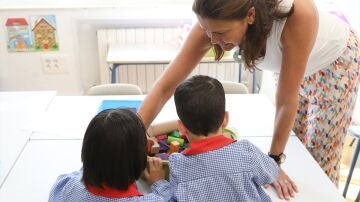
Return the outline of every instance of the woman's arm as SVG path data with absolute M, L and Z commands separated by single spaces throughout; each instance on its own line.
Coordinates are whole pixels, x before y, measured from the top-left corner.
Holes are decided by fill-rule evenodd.
M 293 125 L 298 107 L 299 93 L 300 85 L 303 79 L 306 66 L 317 35 L 317 12 L 312 0 L 296 0 L 294 3 L 294 11 L 293 15 L 289 17 L 285 25 L 282 35 L 282 41 L 283 47 L 282 56 L 282 64 L 278 84 L 276 95 L 276 109 L 274 133 L 270 153 L 276 155 L 283 152 Z
M 288 140 L 290 132 L 293 126 L 297 111 L 298 105 L 300 85 L 303 79 L 306 66 L 317 35 L 318 24 L 318 20 L 316 8 L 312 0 L 294 0 L 294 12 L 288 19 L 285 25 L 282 35 L 282 41 L 283 47 L 282 56 L 282 63 L 278 85 L 276 96 L 276 111 L 274 127 L 274 133 L 270 150 L 270 153 L 274 155 L 278 155 L 282 153 Z M 294 197 L 294 192 L 297 192 L 297 187 L 285 173 L 282 170 L 280 175 L 272 185 L 276 190 L 280 198 L 290 199 L 290 196 Z
M 179 53 L 178 54 L 161 76 L 155 83 L 151 90 L 146 97 L 139 110 L 139 114 L 144 122 L 146 128 L 148 128 L 151 123 L 167 101 L 173 94 L 178 84 L 186 78 L 196 66 L 205 54 L 211 47 L 210 40 L 205 33 L 197 23 L 191 31 Z

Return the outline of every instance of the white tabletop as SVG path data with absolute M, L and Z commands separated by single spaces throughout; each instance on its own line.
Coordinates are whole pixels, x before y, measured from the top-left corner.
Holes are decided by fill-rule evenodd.
M 1 187 L 5 178 L 31 135 L 31 131 L 27 131 L 23 130 L 24 125 L 37 117 L 41 113 L 45 111 L 56 94 L 56 91 L 40 91 L 22 92 L 0 92 L 0 187 Z
M 289 139 L 284 152 L 287 156 L 285 161 L 282 165 L 283 169 L 296 184 L 300 192 L 295 195 L 297 196 L 290 201 L 307 202 L 338 202 L 345 201 L 341 194 L 330 180 L 326 175 L 321 168 L 302 144 L 296 136 L 291 136 Z M 271 142 L 271 137 L 246 137 L 243 139 L 247 139 L 253 143 L 261 149 L 266 154 L 269 150 Z M 277 198 L 275 191 L 273 189 L 269 189 L 265 191 L 269 194 L 273 201 L 282 201 Z
M 273 135 L 274 122 L 275 114 L 275 107 L 271 102 L 266 95 L 262 94 L 230 94 L 226 96 L 226 109 L 229 113 L 229 120 L 228 127 L 236 129 L 240 137 L 263 137 L 268 137 Z
M 27 145 L 4 185 L 0 190 L 0 201 L 25 201 L 30 202 L 47 201 L 48 196 L 50 189 L 57 177 L 61 174 L 68 173 L 80 169 L 81 165 L 80 155 L 82 140 L 31 140 Z M 343 199 L 335 187 L 295 136 L 291 136 L 286 149 L 287 158 L 283 166 L 288 175 L 297 183 L 300 191 L 292 201 L 306 202 L 319 201 L 334 202 L 343 201 Z M 251 137 L 247 138 L 265 152 L 268 151 L 271 140 L 271 137 Z M 266 191 L 274 201 L 280 201 L 272 188 Z M 21 189 L 21 194 L 18 193 Z
M 108 52 L 107 58 L 106 60 L 108 64 L 166 64 L 171 62 L 175 57 L 179 53 L 180 47 L 175 45 L 169 44 L 160 44 L 152 45 L 148 44 L 136 45 L 117 45 L 113 44 L 115 45 L 110 45 Z M 206 57 L 201 60 L 201 62 L 214 62 L 214 57 Z M 220 61 L 225 62 L 234 62 L 231 57 L 225 57 Z
M 101 99 L 97 98 L 96 96 L 92 97 L 78 96 L 56 96 L 52 103 L 49 107 L 47 111 L 23 128 L 37 133 L 29 138 L 34 139 L 82 139 L 85 132 L 87 126 L 90 121 L 97 113 L 97 109 L 101 102 Z
M 25 128 L 36 133 L 31 136 L 31 139 L 82 139 L 88 124 L 95 115 L 102 100 L 110 99 L 115 100 L 143 100 L 144 95 L 140 96 L 57 96 L 48 109 L 42 116 L 35 120 Z M 240 95 L 226 95 L 226 107 L 229 112 L 230 118 L 228 127 L 237 129 L 239 136 L 245 136 L 249 137 L 258 136 L 272 136 L 275 110 L 272 104 L 265 95 L 257 94 L 244 94 Z M 153 123 L 158 123 L 178 119 L 173 99 L 170 99 L 156 118 Z
M 35 132 L 29 139 L 82 139 L 88 124 L 93 117 L 97 114 L 99 106 L 103 100 L 143 100 L 144 96 L 57 96 L 53 101 L 48 110 L 44 113 L 37 119 L 27 125 L 24 129 Z
M 81 155 L 82 140 L 36 140 L 32 141 L 29 141 L 20 157 L 8 177 L 0 191 L 0 201 L 6 202 L 8 201 L 19 202 L 23 201 L 30 202 L 43 202 L 48 200 L 48 195 L 52 185 L 60 174 L 72 172 L 81 168 Z

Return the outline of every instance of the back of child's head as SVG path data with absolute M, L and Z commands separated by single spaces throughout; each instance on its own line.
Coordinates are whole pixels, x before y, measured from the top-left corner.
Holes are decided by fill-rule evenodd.
M 81 157 L 83 164 L 83 181 L 85 185 L 89 185 L 101 188 L 105 185 L 114 188 L 122 190 L 126 190 L 128 186 L 138 179 L 141 173 L 146 167 L 147 163 L 146 140 L 146 131 L 140 118 L 132 111 L 125 109 L 109 109 L 101 112 L 94 117 L 89 124 L 84 137 Z
M 186 80 L 177 87 L 175 91 L 174 97 L 177 113 L 182 122 L 189 131 L 196 135 L 202 135 L 206 136 L 210 133 L 216 133 L 221 126 L 225 115 L 225 93 L 222 84 L 216 79 L 207 76 L 197 75 Z

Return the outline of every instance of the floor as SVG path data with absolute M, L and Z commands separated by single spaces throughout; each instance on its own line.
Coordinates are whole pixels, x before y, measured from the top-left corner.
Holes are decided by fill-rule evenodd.
M 350 165 L 352 158 L 354 149 L 356 145 L 356 142 L 351 145 L 350 145 L 353 139 L 353 137 L 349 135 L 345 138 L 345 142 L 342 161 L 340 169 L 340 176 L 339 191 L 342 195 L 349 170 Z M 351 182 L 348 189 L 347 194 L 346 202 L 354 202 L 360 189 L 360 161 L 359 159 L 353 173 Z

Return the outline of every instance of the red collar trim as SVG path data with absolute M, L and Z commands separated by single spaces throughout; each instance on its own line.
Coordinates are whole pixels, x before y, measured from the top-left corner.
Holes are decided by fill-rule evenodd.
M 236 140 L 231 139 L 221 134 L 222 135 L 218 135 L 211 137 L 190 142 L 189 147 L 182 152 L 182 154 L 187 155 L 193 155 L 203 153 L 221 148 L 232 143 L 236 141 Z
M 132 183 L 127 190 L 120 190 L 103 185 L 104 189 L 103 189 L 89 185 L 86 185 L 87 190 L 91 193 L 95 195 L 104 197 L 109 198 L 125 198 L 135 196 L 142 196 L 142 194 L 138 191 L 135 183 Z

